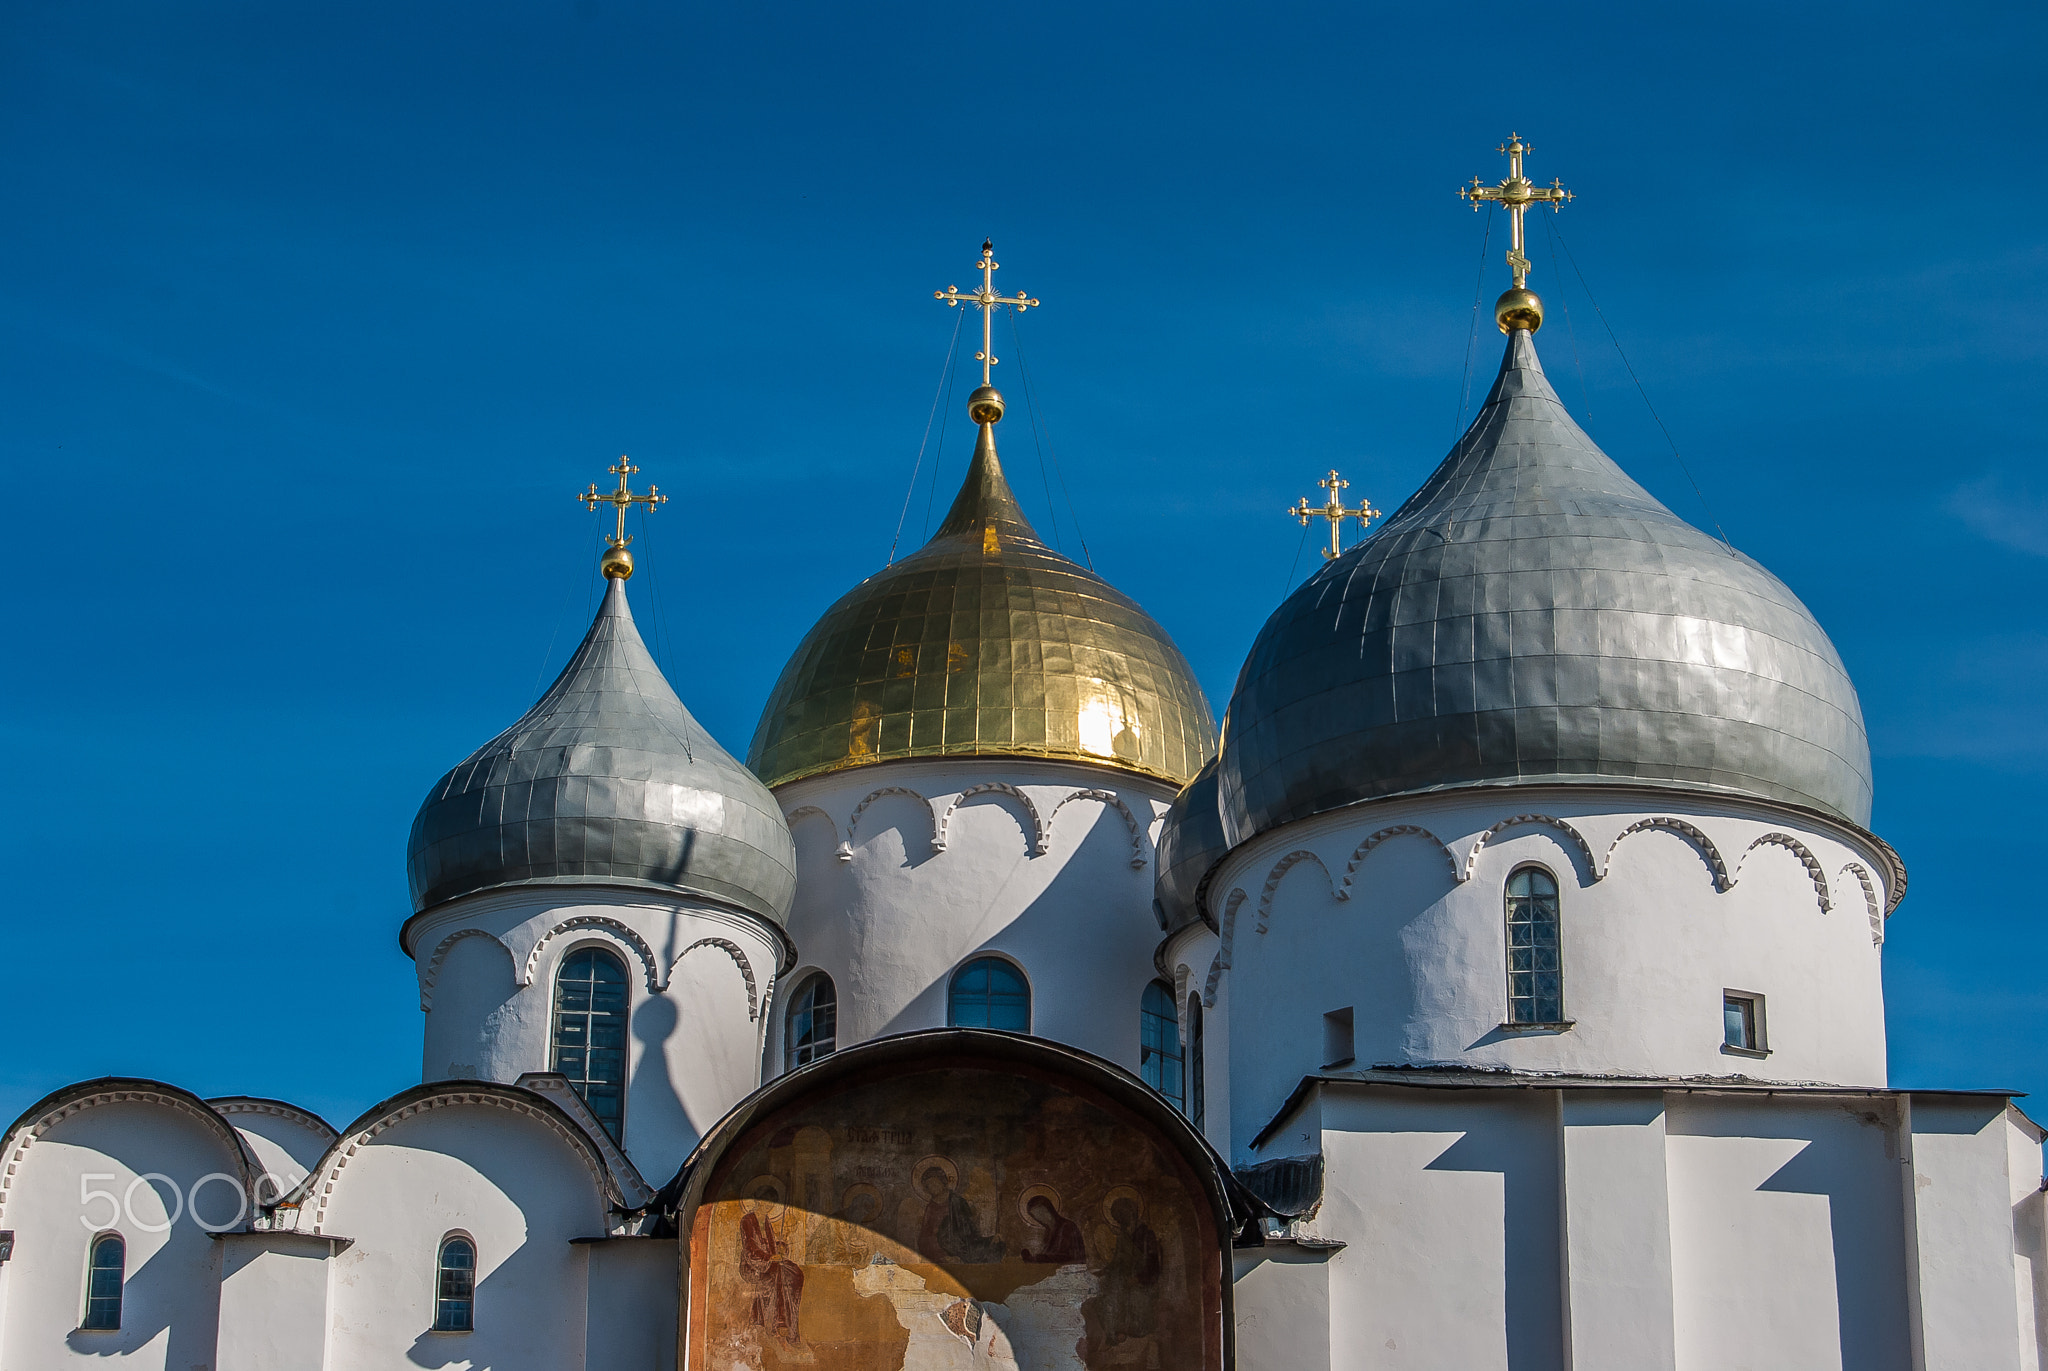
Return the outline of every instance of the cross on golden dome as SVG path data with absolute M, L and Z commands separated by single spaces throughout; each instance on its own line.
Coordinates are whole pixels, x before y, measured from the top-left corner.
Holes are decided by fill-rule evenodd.
M 1509 175 L 1497 185 L 1483 186 L 1476 176 L 1458 194 L 1471 202 L 1476 213 L 1482 202 L 1497 201 L 1509 210 L 1511 222 L 1511 244 L 1506 260 L 1513 274 L 1513 286 L 1496 304 L 1496 319 L 1504 333 L 1517 326 L 1533 330 L 1541 326 L 1541 301 L 1525 287 L 1530 265 L 1525 253 L 1524 215 L 1531 204 L 1549 204 L 1554 212 L 1576 197 L 1554 177 L 1551 187 L 1536 186 L 1523 172 L 1523 158 L 1534 149 L 1512 132 L 1508 140 L 1496 149 L 1509 158 Z
M 1369 500 L 1363 500 L 1354 508 L 1345 506 L 1340 492 L 1351 484 L 1333 468 L 1318 484 L 1328 492 L 1325 504 L 1313 507 L 1305 496 L 1285 512 L 1298 518 L 1305 528 L 1313 517 L 1322 517 L 1329 521 L 1330 546 L 1321 553 L 1325 560 L 1333 560 L 1341 555 L 1340 531 L 1344 520 L 1352 518 L 1358 519 L 1362 532 L 1381 512 L 1371 506 Z
M 607 470 L 618 477 L 617 489 L 601 492 L 595 483 L 576 497 L 594 511 L 603 503 L 615 506 L 617 518 L 616 535 L 605 535 L 608 548 L 600 562 L 605 575 L 609 579 L 627 579 L 633 572 L 633 559 L 626 546 L 633 540 L 625 531 L 625 517 L 629 508 L 638 503 L 651 511 L 670 498 L 658 493 L 658 487 L 650 485 L 644 495 L 630 490 L 629 479 L 640 470 L 623 454 L 617 463 Z
M 1000 267 L 993 259 L 992 240 L 985 240 L 977 266 L 984 278 L 980 290 L 963 292 L 950 284 L 944 291 L 934 291 L 934 298 L 956 307 L 965 304 L 983 312 L 983 349 L 975 354 L 982 364 L 984 388 L 991 385 L 991 368 L 998 360 L 992 355 L 992 320 L 994 311 L 1000 306 L 1009 306 L 1020 312 L 1040 305 L 1040 301 L 1020 291 L 1015 297 L 1001 295 L 993 291 L 992 273 Z

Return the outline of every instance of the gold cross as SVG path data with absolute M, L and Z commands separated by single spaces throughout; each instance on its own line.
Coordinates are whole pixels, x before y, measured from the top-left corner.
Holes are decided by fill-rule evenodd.
M 1361 500 L 1356 508 L 1347 507 L 1343 502 L 1340 492 L 1349 486 L 1349 481 L 1341 478 L 1333 468 L 1318 484 L 1328 492 L 1326 504 L 1312 507 L 1306 497 L 1302 497 L 1296 505 L 1286 510 L 1287 515 L 1298 517 L 1305 528 L 1313 517 L 1323 517 L 1329 521 L 1330 545 L 1322 554 L 1325 560 L 1333 560 L 1341 555 L 1340 532 L 1343 521 L 1348 518 L 1358 518 L 1362 530 L 1382 513 L 1371 506 L 1369 500 Z
M 1500 201 L 1511 213 L 1512 243 L 1506 259 L 1514 275 L 1514 288 L 1525 289 L 1530 265 L 1525 255 L 1524 214 L 1532 203 L 1548 203 L 1556 211 L 1576 197 L 1555 178 L 1551 187 L 1536 186 L 1523 173 L 1523 157 L 1534 148 L 1512 132 L 1509 140 L 1496 149 L 1509 157 L 1509 175 L 1496 186 L 1483 186 L 1477 177 L 1459 191 L 1460 196 L 1472 202 L 1476 214 L 1483 201 Z
M 624 526 L 627 510 L 634 504 L 645 505 L 651 511 L 670 498 L 659 494 L 657 486 L 650 486 L 646 494 L 635 494 L 628 485 L 629 477 L 641 470 L 622 455 L 618 464 L 607 469 L 619 478 L 616 490 L 601 492 L 595 483 L 576 497 L 594 511 L 600 504 L 609 503 L 615 506 L 617 515 L 617 534 L 606 536 L 607 544 L 614 549 L 623 549 L 632 541 Z
M 1041 305 L 1039 299 L 1028 297 L 1022 290 L 1014 297 L 999 295 L 992 290 L 992 273 L 1000 267 L 993 259 L 992 240 L 985 240 L 977 266 L 984 279 L 979 291 L 963 292 L 950 284 L 944 291 L 934 291 L 934 298 L 946 302 L 955 308 L 964 303 L 983 312 L 984 347 L 976 355 L 983 368 L 983 386 L 991 385 L 990 367 L 998 361 L 992 354 L 992 320 L 994 311 L 1001 306 L 1011 306 L 1019 312 Z

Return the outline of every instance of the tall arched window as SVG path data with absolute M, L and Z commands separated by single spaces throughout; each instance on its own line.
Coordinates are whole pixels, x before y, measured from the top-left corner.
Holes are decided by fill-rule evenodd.
M 1021 972 L 1011 963 L 999 957 L 981 957 L 966 964 L 955 975 L 949 992 L 948 1019 L 949 1026 L 993 1029 L 1024 1033 L 1030 1032 L 1030 990 Z
M 1154 981 L 1146 987 L 1141 1000 L 1141 1077 L 1177 1108 L 1184 1108 L 1185 1092 L 1183 1051 L 1172 991 L 1162 982 Z
M 1189 1046 L 1187 1064 L 1189 1087 L 1189 1116 L 1198 1131 L 1205 1126 L 1206 1092 L 1203 1006 L 1199 994 L 1188 997 Z
M 803 982 L 789 1008 L 785 1028 L 785 1069 L 792 1070 L 833 1052 L 836 1046 L 836 989 L 830 976 L 820 971 Z
M 121 1325 L 125 1255 L 125 1241 L 118 1233 L 106 1233 L 95 1238 L 90 1246 L 86 1306 L 81 1327 L 86 1330 L 118 1330 Z
M 552 1043 L 553 1069 L 565 1075 L 614 1140 L 621 1139 L 625 1082 L 628 993 L 624 962 L 603 947 L 584 947 L 565 956 L 558 971 Z
M 1512 873 L 1506 886 L 1506 914 L 1508 957 L 1509 1024 L 1555 1024 L 1563 1022 L 1558 887 L 1554 877 L 1543 868 L 1523 867 Z
M 434 1331 L 473 1331 L 476 1264 L 476 1250 L 472 1241 L 465 1236 L 453 1235 L 443 1239 L 438 1256 Z

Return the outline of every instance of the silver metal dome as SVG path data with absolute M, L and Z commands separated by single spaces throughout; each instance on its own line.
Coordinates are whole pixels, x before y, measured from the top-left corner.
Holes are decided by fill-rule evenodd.
M 794 846 L 780 808 L 758 778 L 718 745 L 684 707 L 650 656 L 633 622 L 622 579 L 612 579 L 592 627 L 558 679 L 529 713 L 444 776 L 433 788 L 416 817 L 407 851 L 411 892 L 416 912 L 479 891 L 512 886 L 583 884 L 647 888 L 701 895 L 784 925 L 795 887 Z
M 1797 597 L 1761 565 L 1680 520 L 1620 470 L 1571 419 L 1545 378 L 1529 331 L 1512 332 L 1497 381 L 1474 423 L 1428 481 L 1376 533 L 1308 579 L 1266 622 L 1243 668 L 1227 713 L 1218 775 L 1224 825 L 1233 845 L 1292 820 L 1378 797 L 1482 784 L 1626 783 L 1762 797 L 1867 825 L 1873 793 L 1868 745 L 1856 693 L 1830 640 Z
M 1209 916 L 1202 910 L 1201 899 L 1206 878 L 1229 851 L 1218 806 L 1217 763 L 1213 758 L 1176 797 L 1163 821 L 1157 844 L 1155 895 L 1162 924 L 1168 935 Z

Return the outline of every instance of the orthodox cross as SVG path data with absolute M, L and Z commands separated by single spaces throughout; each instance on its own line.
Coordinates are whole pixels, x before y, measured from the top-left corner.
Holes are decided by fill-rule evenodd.
M 1318 484 L 1328 492 L 1326 504 L 1313 507 L 1305 496 L 1285 512 L 1299 519 L 1305 528 L 1313 517 L 1323 517 L 1329 521 L 1330 546 L 1322 553 L 1325 560 L 1333 560 L 1341 555 L 1340 531 L 1344 520 L 1351 517 L 1359 520 L 1362 529 L 1382 513 L 1362 499 L 1356 508 L 1346 507 L 1340 492 L 1349 486 L 1349 481 L 1341 478 L 1334 468 Z
M 1509 175 L 1495 186 L 1483 186 L 1477 177 L 1459 191 L 1460 196 L 1472 202 L 1475 214 L 1484 201 L 1498 201 L 1510 211 L 1512 239 L 1507 259 L 1514 276 L 1514 288 L 1524 289 L 1530 266 L 1524 252 L 1524 213 L 1532 203 L 1548 203 L 1556 211 L 1575 196 L 1554 178 L 1551 187 L 1536 186 L 1523 174 L 1523 157 L 1534 150 L 1513 132 L 1508 140 L 1496 150 L 1509 158 Z
M 992 290 L 992 273 L 1000 267 L 993 259 L 992 240 L 985 240 L 977 266 L 984 279 L 979 291 L 963 292 L 950 284 L 944 291 L 934 291 L 934 297 L 954 307 L 964 304 L 983 312 L 984 347 L 976 355 L 983 368 L 983 386 L 992 385 L 990 369 L 998 360 L 992 354 L 992 318 L 996 308 L 1007 305 L 1020 312 L 1041 305 L 1038 299 L 1029 297 L 1021 291 L 1013 297 L 1000 295 Z
M 629 487 L 629 477 L 641 469 L 631 464 L 630 459 L 622 455 L 617 464 L 607 469 L 619 477 L 616 490 L 600 492 L 595 483 L 576 497 L 594 511 L 601 504 L 609 503 L 615 506 L 617 515 L 617 536 L 607 535 L 607 543 L 614 548 L 624 548 L 632 539 L 625 531 L 625 519 L 628 509 L 635 504 L 645 505 L 650 511 L 670 498 L 658 493 L 658 486 L 650 486 L 645 494 L 636 494 Z

